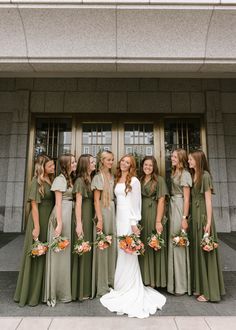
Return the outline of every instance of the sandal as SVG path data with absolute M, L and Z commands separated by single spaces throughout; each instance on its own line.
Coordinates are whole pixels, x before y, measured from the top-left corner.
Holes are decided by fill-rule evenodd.
M 208 302 L 208 298 L 207 300 L 204 295 L 201 295 L 197 297 L 197 301 L 200 302 Z

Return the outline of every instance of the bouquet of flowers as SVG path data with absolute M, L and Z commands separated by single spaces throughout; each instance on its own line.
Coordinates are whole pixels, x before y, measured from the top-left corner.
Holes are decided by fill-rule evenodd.
M 90 241 L 85 241 L 83 237 L 84 236 L 80 236 L 77 240 L 75 244 L 74 243 L 74 248 L 73 253 L 75 253 L 79 255 L 80 256 L 81 256 L 85 253 L 90 251 L 91 250 L 91 246 L 89 242 Z
M 50 249 L 52 249 L 55 253 L 60 252 L 66 249 L 70 244 L 70 240 L 68 238 L 60 236 L 53 238 L 53 242 L 49 245 Z
M 144 245 L 141 240 L 139 236 L 138 236 L 133 233 L 133 234 L 128 235 L 118 236 L 119 243 L 119 247 L 125 251 L 126 253 L 140 255 L 144 255 L 145 249 L 144 250 Z
M 109 247 L 110 247 L 110 246 L 112 242 L 112 235 L 106 235 L 101 231 L 99 232 L 97 232 L 96 239 L 94 243 L 95 245 L 98 249 L 103 250 Z
M 148 246 L 156 251 L 160 250 L 161 248 L 165 246 L 165 242 L 160 233 L 155 230 L 153 230 L 151 234 L 147 238 L 147 242 Z
M 30 255 L 35 258 L 36 257 L 38 257 L 47 253 L 49 245 L 49 243 L 47 242 L 43 243 L 37 239 L 36 239 L 33 245 L 31 246 Z
M 189 246 L 189 241 L 187 232 L 183 229 L 181 229 L 179 233 L 179 234 L 173 236 L 172 238 L 172 242 L 175 247 L 177 246 L 180 247 L 184 247 Z
M 205 233 L 203 236 L 202 240 L 201 241 L 200 245 L 204 251 L 209 252 L 217 248 L 218 248 L 218 241 L 217 243 L 211 235 L 210 237 L 208 233 Z

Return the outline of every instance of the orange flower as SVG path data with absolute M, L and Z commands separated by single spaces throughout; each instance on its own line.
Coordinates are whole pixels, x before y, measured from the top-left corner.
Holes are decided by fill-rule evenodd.
M 126 239 L 125 239 L 127 244 L 130 245 L 132 244 L 133 240 L 130 236 L 127 236 Z
M 127 244 L 126 245 L 126 241 L 125 240 L 121 240 L 119 243 L 119 247 L 122 249 L 125 249 Z

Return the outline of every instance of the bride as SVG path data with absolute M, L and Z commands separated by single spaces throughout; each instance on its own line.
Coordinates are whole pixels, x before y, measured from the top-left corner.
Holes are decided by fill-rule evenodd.
M 137 255 L 129 254 L 118 248 L 118 256 L 115 274 L 114 291 L 113 289 L 108 293 L 102 296 L 100 300 L 102 304 L 112 312 L 117 312 L 118 315 L 126 314 L 130 317 L 146 318 L 151 314 L 155 314 L 156 310 L 162 308 L 167 299 L 157 291 L 149 287 L 145 287 L 143 284 Z M 117 233 L 118 236 L 134 233 L 138 235 L 140 232 L 137 226 L 138 221 L 141 219 L 141 192 L 140 183 L 136 176 L 136 169 L 135 160 L 132 155 L 126 155 L 120 159 L 118 164 L 115 189 L 115 193 L 117 200 L 117 211 L 116 215 Z

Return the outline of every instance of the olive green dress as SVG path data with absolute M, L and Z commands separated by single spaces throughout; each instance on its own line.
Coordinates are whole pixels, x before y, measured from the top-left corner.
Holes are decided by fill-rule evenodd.
M 169 196 L 168 190 L 164 178 L 158 175 L 158 180 L 155 189 L 151 192 L 152 184 L 152 180 L 146 183 L 141 185 L 142 201 L 142 218 L 140 223 L 143 228 L 141 232 L 141 239 L 145 246 L 145 252 L 144 256 L 139 256 L 140 267 L 143 281 L 145 285 L 149 285 L 153 287 L 166 287 L 167 283 L 167 253 L 166 220 L 165 215 L 162 220 L 163 228 L 162 236 L 166 243 L 166 247 L 162 247 L 162 249 L 158 251 L 155 251 L 147 245 L 147 238 L 156 228 L 157 203 L 160 198 Z
M 85 298 L 92 296 L 92 260 L 93 255 L 91 251 L 84 254 L 85 255 L 79 256 L 73 252 L 72 257 L 72 300 L 78 300 L 76 299 L 82 300 Z M 93 194 L 91 190 L 91 187 L 87 187 L 83 179 L 78 177 L 74 184 L 73 189 L 73 194 L 80 193 L 82 196 L 82 222 L 84 237 L 85 241 L 93 242 L 93 217 L 94 213 L 93 202 Z M 75 229 L 76 220 L 75 218 L 72 225 L 74 229 L 72 234 L 74 237 L 73 242 L 76 242 L 77 236 Z
M 54 306 L 57 300 L 64 302 L 68 302 L 72 300 L 71 293 L 71 245 L 64 250 L 57 253 L 51 250 L 47 253 L 46 258 L 45 286 L 44 297 L 43 301 Z M 62 229 L 61 236 L 66 237 L 71 241 L 71 232 L 72 206 L 72 188 L 67 188 L 67 182 L 65 176 L 61 174 L 57 176 L 53 182 L 51 190 L 54 191 L 58 191 L 62 192 Z M 54 235 L 54 231 L 57 225 L 56 220 L 56 205 L 52 212 L 49 220 L 48 237 L 48 241 L 52 243 Z
M 224 284 L 219 257 L 219 248 L 212 250 L 214 251 L 208 252 L 204 251 L 199 245 L 204 234 L 204 227 L 207 223 L 207 218 L 205 198 L 205 192 L 209 190 L 213 190 L 212 180 L 210 174 L 205 171 L 203 175 L 202 182 L 200 186 L 193 185 L 191 192 L 192 199 L 191 212 L 192 217 L 191 224 L 191 244 L 192 274 L 192 290 L 197 294 L 204 295 L 206 299 L 216 302 L 221 300 L 221 296 L 225 294 Z M 217 242 L 217 235 L 215 227 L 214 219 L 212 216 L 211 225 L 211 234 Z
M 111 199 L 109 207 L 104 208 L 102 204 L 102 195 L 104 187 L 104 181 L 101 172 L 93 177 L 91 186 L 92 190 L 101 190 L 101 198 L 100 202 L 102 214 L 103 222 L 103 234 L 111 234 L 113 238 L 111 246 L 104 250 L 100 250 L 94 246 L 93 253 L 93 260 L 92 283 L 92 297 L 97 296 L 101 296 L 110 291 L 110 287 L 114 287 L 114 278 L 116 262 L 117 254 L 116 226 L 115 221 L 115 216 L 114 193 L 113 191 L 114 187 L 114 179 L 110 180 L 110 193 Z M 96 238 L 96 228 L 94 224 L 94 242 Z
M 23 254 L 21 265 L 14 297 L 14 301 L 19 302 L 20 307 L 26 305 L 35 306 L 42 300 L 43 289 L 44 275 L 46 256 L 44 255 L 33 258 L 29 255 L 33 241 L 32 233 L 34 226 L 32 215 L 30 211 L 27 225 L 24 243 Z M 39 236 L 39 240 L 43 242 L 47 242 L 48 220 L 54 205 L 54 193 L 50 190 L 51 186 L 45 182 L 44 185 L 44 197 L 41 196 L 39 192 L 39 185 L 36 177 L 34 177 L 31 184 L 29 195 L 29 201 L 34 201 L 38 204 L 40 232 Z
M 176 175 L 171 177 L 171 194 L 169 206 L 169 228 L 168 251 L 168 275 L 167 292 L 174 294 L 182 294 L 186 293 L 191 294 L 191 285 L 190 268 L 189 247 L 174 247 L 172 241 L 173 235 L 179 234 L 181 227 L 183 212 L 184 201 L 183 194 L 183 187 L 192 187 L 192 181 L 190 173 L 186 170 L 183 170 L 182 174 L 179 176 Z

